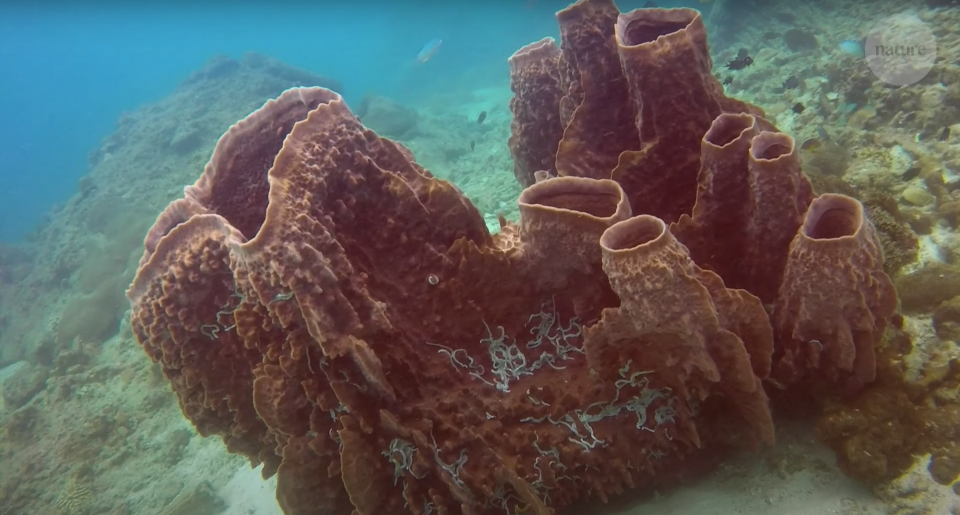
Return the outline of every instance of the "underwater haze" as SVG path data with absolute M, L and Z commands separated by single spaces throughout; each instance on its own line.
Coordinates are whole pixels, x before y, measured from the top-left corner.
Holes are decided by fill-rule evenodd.
M 0 241 L 18 241 L 43 221 L 44 215 L 76 191 L 76 181 L 88 171 L 87 154 L 110 132 L 120 114 L 162 97 L 212 56 L 222 54 L 237 57 L 255 51 L 342 82 L 348 102 L 357 102 L 366 93 L 375 92 L 402 100 L 420 99 L 437 92 L 506 80 L 505 60 L 514 50 L 532 38 L 557 34 L 551 13 L 564 6 L 555 0 L 476 2 L 464 1 L 324 1 L 310 2 L 199 2 L 195 3 L 47 2 L 36 4 L 6 1 L 0 7 L 0 64 L 4 77 L 0 85 L 0 104 L 8 118 L 0 127 L 2 171 Z M 427 66 L 417 66 L 415 59 L 420 48 L 434 38 L 443 40 L 442 48 Z
M 0 2 L 0 310 L 0 515 L 768 515 L 960 515 L 960 3 L 956 0 L 688 0 L 298 1 L 274 2 Z

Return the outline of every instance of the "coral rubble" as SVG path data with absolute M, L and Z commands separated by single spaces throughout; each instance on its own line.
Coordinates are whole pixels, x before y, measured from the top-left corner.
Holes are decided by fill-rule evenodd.
M 777 131 L 754 106 L 726 97 L 712 74 L 701 15 L 691 9 L 644 9 L 621 15 L 609 0 L 582 0 L 558 13 L 562 42 L 541 41 L 511 57 L 514 124 L 510 146 L 522 184 L 519 226 L 503 221 L 501 234 L 490 235 L 480 213 L 457 188 L 420 167 L 408 149 L 365 128 L 336 92 L 321 88 L 291 88 L 232 127 L 223 135 L 201 177 L 156 219 L 130 290 L 133 332 L 177 392 L 183 413 L 203 435 L 220 435 L 228 447 L 277 477 L 277 499 L 286 514 L 463 513 L 553 513 L 577 501 L 673 483 L 712 463 L 730 447 L 774 442 L 773 420 L 763 383 L 776 370 L 778 385 L 802 390 L 813 381 L 859 389 L 875 376 L 874 347 L 896 305 L 872 225 L 857 200 L 836 194 L 814 198 L 790 137 Z M 562 177 L 532 181 L 542 170 Z M 818 342 L 815 355 L 798 347 Z

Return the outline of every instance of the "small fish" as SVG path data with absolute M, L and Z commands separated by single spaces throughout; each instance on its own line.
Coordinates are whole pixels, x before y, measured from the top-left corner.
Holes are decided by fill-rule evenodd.
M 727 76 L 723 81 L 723 85 L 728 85 L 732 84 L 733 80 L 733 77 L 731 76 Z
M 845 40 L 840 43 L 838 47 L 841 52 L 845 54 L 850 55 L 857 57 L 864 57 L 864 49 L 863 45 L 860 41 L 852 40 Z
M 810 138 L 803 141 L 804 142 L 800 145 L 800 149 L 806 151 L 815 151 L 822 148 L 823 144 L 821 140 L 816 138 Z
M 651 1 L 647 1 L 643 6 L 643 8 L 657 8 L 658 6 L 655 2 Z
M 802 113 L 805 109 L 805 106 L 801 103 L 796 103 L 792 108 L 793 112 L 794 112 L 798 114 Z
M 475 141 L 471 140 L 470 143 L 471 152 L 475 150 Z
M 802 82 L 794 75 L 792 75 L 784 81 L 782 86 L 785 90 L 798 88 Z
M 909 181 L 919 176 L 923 168 L 920 164 L 915 164 L 904 172 L 901 177 L 903 181 Z
M 731 70 L 739 70 L 747 67 L 753 64 L 753 60 L 750 56 L 748 50 L 744 48 L 741 48 L 738 53 L 736 58 L 728 63 L 727 63 L 726 67 Z
M 728 70 L 740 70 L 749 66 L 754 63 L 753 62 L 752 58 L 749 56 L 743 59 L 737 59 L 730 61 L 727 65 Z
M 830 137 L 826 130 L 822 125 L 818 125 L 817 130 L 819 137 L 824 141 L 830 141 Z
M 442 39 L 432 39 L 425 44 L 417 54 L 416 57 L 417 62 L 424 63 L 431 59 L 437 52 L 442 43 Z
M 477 123 L 480 124 L 484 121 L 487 116 L 487 112 L 486 111 L 482 111 L 479 115 L 477 119 Z
M 942 141 L 946 141 L 950 136 L 951 132 L 951 130 L 949 126 L 945 127 L 944 127 L 937 139 L 942 142 Z

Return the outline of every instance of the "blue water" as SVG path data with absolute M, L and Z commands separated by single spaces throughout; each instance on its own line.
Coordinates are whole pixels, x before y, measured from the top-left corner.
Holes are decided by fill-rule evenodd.
M 88 172 L 87 156 L 112 129 L 120 114 L 168 95 L 192 72 L 201 68 L 206 60 L 220 53 L 239 58 L 246 51 L 256 51 L 341 82 L 347 102 L 357 102 L 362 95 L 371 91 L 403 101 L 454 88 L 466 89 L 463 78 L 469 76 L 469 87 L 478 87 L 476 67 L 487 66 L 493 72 L 478 75 L 505 88 L 508 77 L 506 59 L 518 48 L 543 36 L 558 36 L 553 13 L 569 4 L 566 0 L 404 1 L 341 1 L 236 3 L 199 2 L 201 7 L 178 1 L 169 5 L 104 2 L 40 3 L 33 7 L 21 3 L 0 2 L 0 168 L 0 241 L 19 241 L 35 228 L 56 204 L 65 202 L 76 190 L 77 180 Z M 423 44 L 433 38 L 443 39 L 441 50 L 425 65 L 415 66 L 414 59 Z M 640 6 L 644 1 L 618 2 L 623 10 Z

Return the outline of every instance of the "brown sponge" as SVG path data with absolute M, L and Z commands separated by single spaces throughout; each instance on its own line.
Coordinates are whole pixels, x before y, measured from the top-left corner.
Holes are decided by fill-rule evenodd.
M 560 51 L 553 39 L 549 37 L 523 47 L 508 59 L 511 88 L 514 94 L 509 104 L 512 113 L 511 134 L 508 143 L 514 162 L 514 175 L 525 188 L 535 182 L 535 172 L 545 170 L 554 172 L 557 147 L 564 130 L 560 122 L 559 107 L 561 93 L 558 69 Z
M 690 215 L 684 214 L 670 229 L 687 248 L 698 266 L 712 270 L 722 277 L 727 287 L 746 289 L 768 304 L 774 302 L 780 285 L 790 243 L 799 229 L 804 214 L 813 197 L 810 183 L 800 170 L 799 159 L 791 136 L 778 132 L 763 118 L 744 113 L 722 113 L 714 121 L 701 142 L 701 167 L 699 172 L 696 202 Z
M 559 65 L 560 78 L 563 95 L 560 102 L 560 119 L 565 128 L 557 153 L 556 167 L 559 175 L 598 178 L 610 178 L 610 173 L 616 167 L 621 151 L 640 149 L 633 113 L 630 109 L 630 94 L 618 60 L 614 29 L 619 11 L 612 0 L 580 0 L 556 14 L 560 29 L 562 54 Z
M 636 125 L 642 145 L 640 150 L 623 152 L 611 177 L 622 184 L 636 211 L 660 217 L 668 222 L 676 221 L 682 213 L 689 213 L 694 204 L 700 157 L 700 142 L 715 118 L 723 112 L 749 112 L 762 115 L 760 110 L 745 103 L 725 96 L 722 87 L 712 75 L 705 28 L 699 12 L 692 9 L 638 9 L 619 16 L 615 25 L 616 42 L 623 73 L 629 85 Z
M 799 156 L 794 140 L 786 134 L 764 130 L 752 140 L 749 154 L 748 173 L 748 183 L 750 192 L 749 215 L 746 231 L 749 235 L 746 247 L 746 272 L 748 279 L 744 287 L 766 302 L 773 302 L 779 290 L 790 245 L 803 221 L 803 217 L 814 197 L 810 182 L 801 170 Z
M 672 235 L 663 220 L 647 215 L 641 215 L 615 224 L 605 231 L 600 241 L 603 254 L 603 266 L 612 287 L 621 300 L 620 308 L 604 309 L 600 323 L 585 330 L 585 347 L 591 368 L 603 377 L 614 375 L 620 363 L 631 363 L 641 370 L 656 370 L 655 379 L 661 380 L 687 398 L 706 398 L 711 391 L 720 393 L 731 402 L 760 441 L 773 443 L 774 431 L 766 396 L 750 360 L 769 363 L 772 348 L 773 334 L 760 301 L 745 291 L 727 289 L 717 274 L 701 269 L 691 260 L 686 248 Z M 681 424 L 690 432 L 692 426 Z M 679 412 L 682 421 L 686 413 Z
M 761 129 L 759 123 L 763 120 L 749 114 L 741 113 L 722 113 L 713 122 L 703 138 L 700 147 L 701 165 L 698 176 L 696 202 L 690 215 L 684 214 L 670 229 L 690 251 L 690 255 L 699 266 L 714 271 L 723 278 L 728 287 L 743 288 L 746 282 L 743 252 L 749 237 L 745 230 L 748 223 L 750 199 L 747 169 L 751 142 Z
M 859 201 L 841 194 L 824 194 L 813 201 L 806 213 L 802 227 L 790 246 L 783 282 L 774 312 L 773 324 L 784 351 L 775 374 L 783 383 L 792 383 L 807 376 L 816 375 L 833 383 L 857 387 L 874 380 L 876 373 L 874 346 L 882 336 L 887 322 L 896 309 L 896 293 L 888 276 L 884 273 L 882 251 L 874 229 Z
M 520 233 L 526 263 L 531 267 L 531 276 L 538 277 L 541 285 L 563 286 L 567 284 L 573 273 L 588 274 L 600 272 L 601 252 L 598 243 L 603 232 L 613 224 L 631 217 L 631 209 L 623 191 L 616 182 L 609 180 L 599 180 L 577 177 L 560 177 L 540 182 L 525 189 L 519 198 L 520 222 Z

